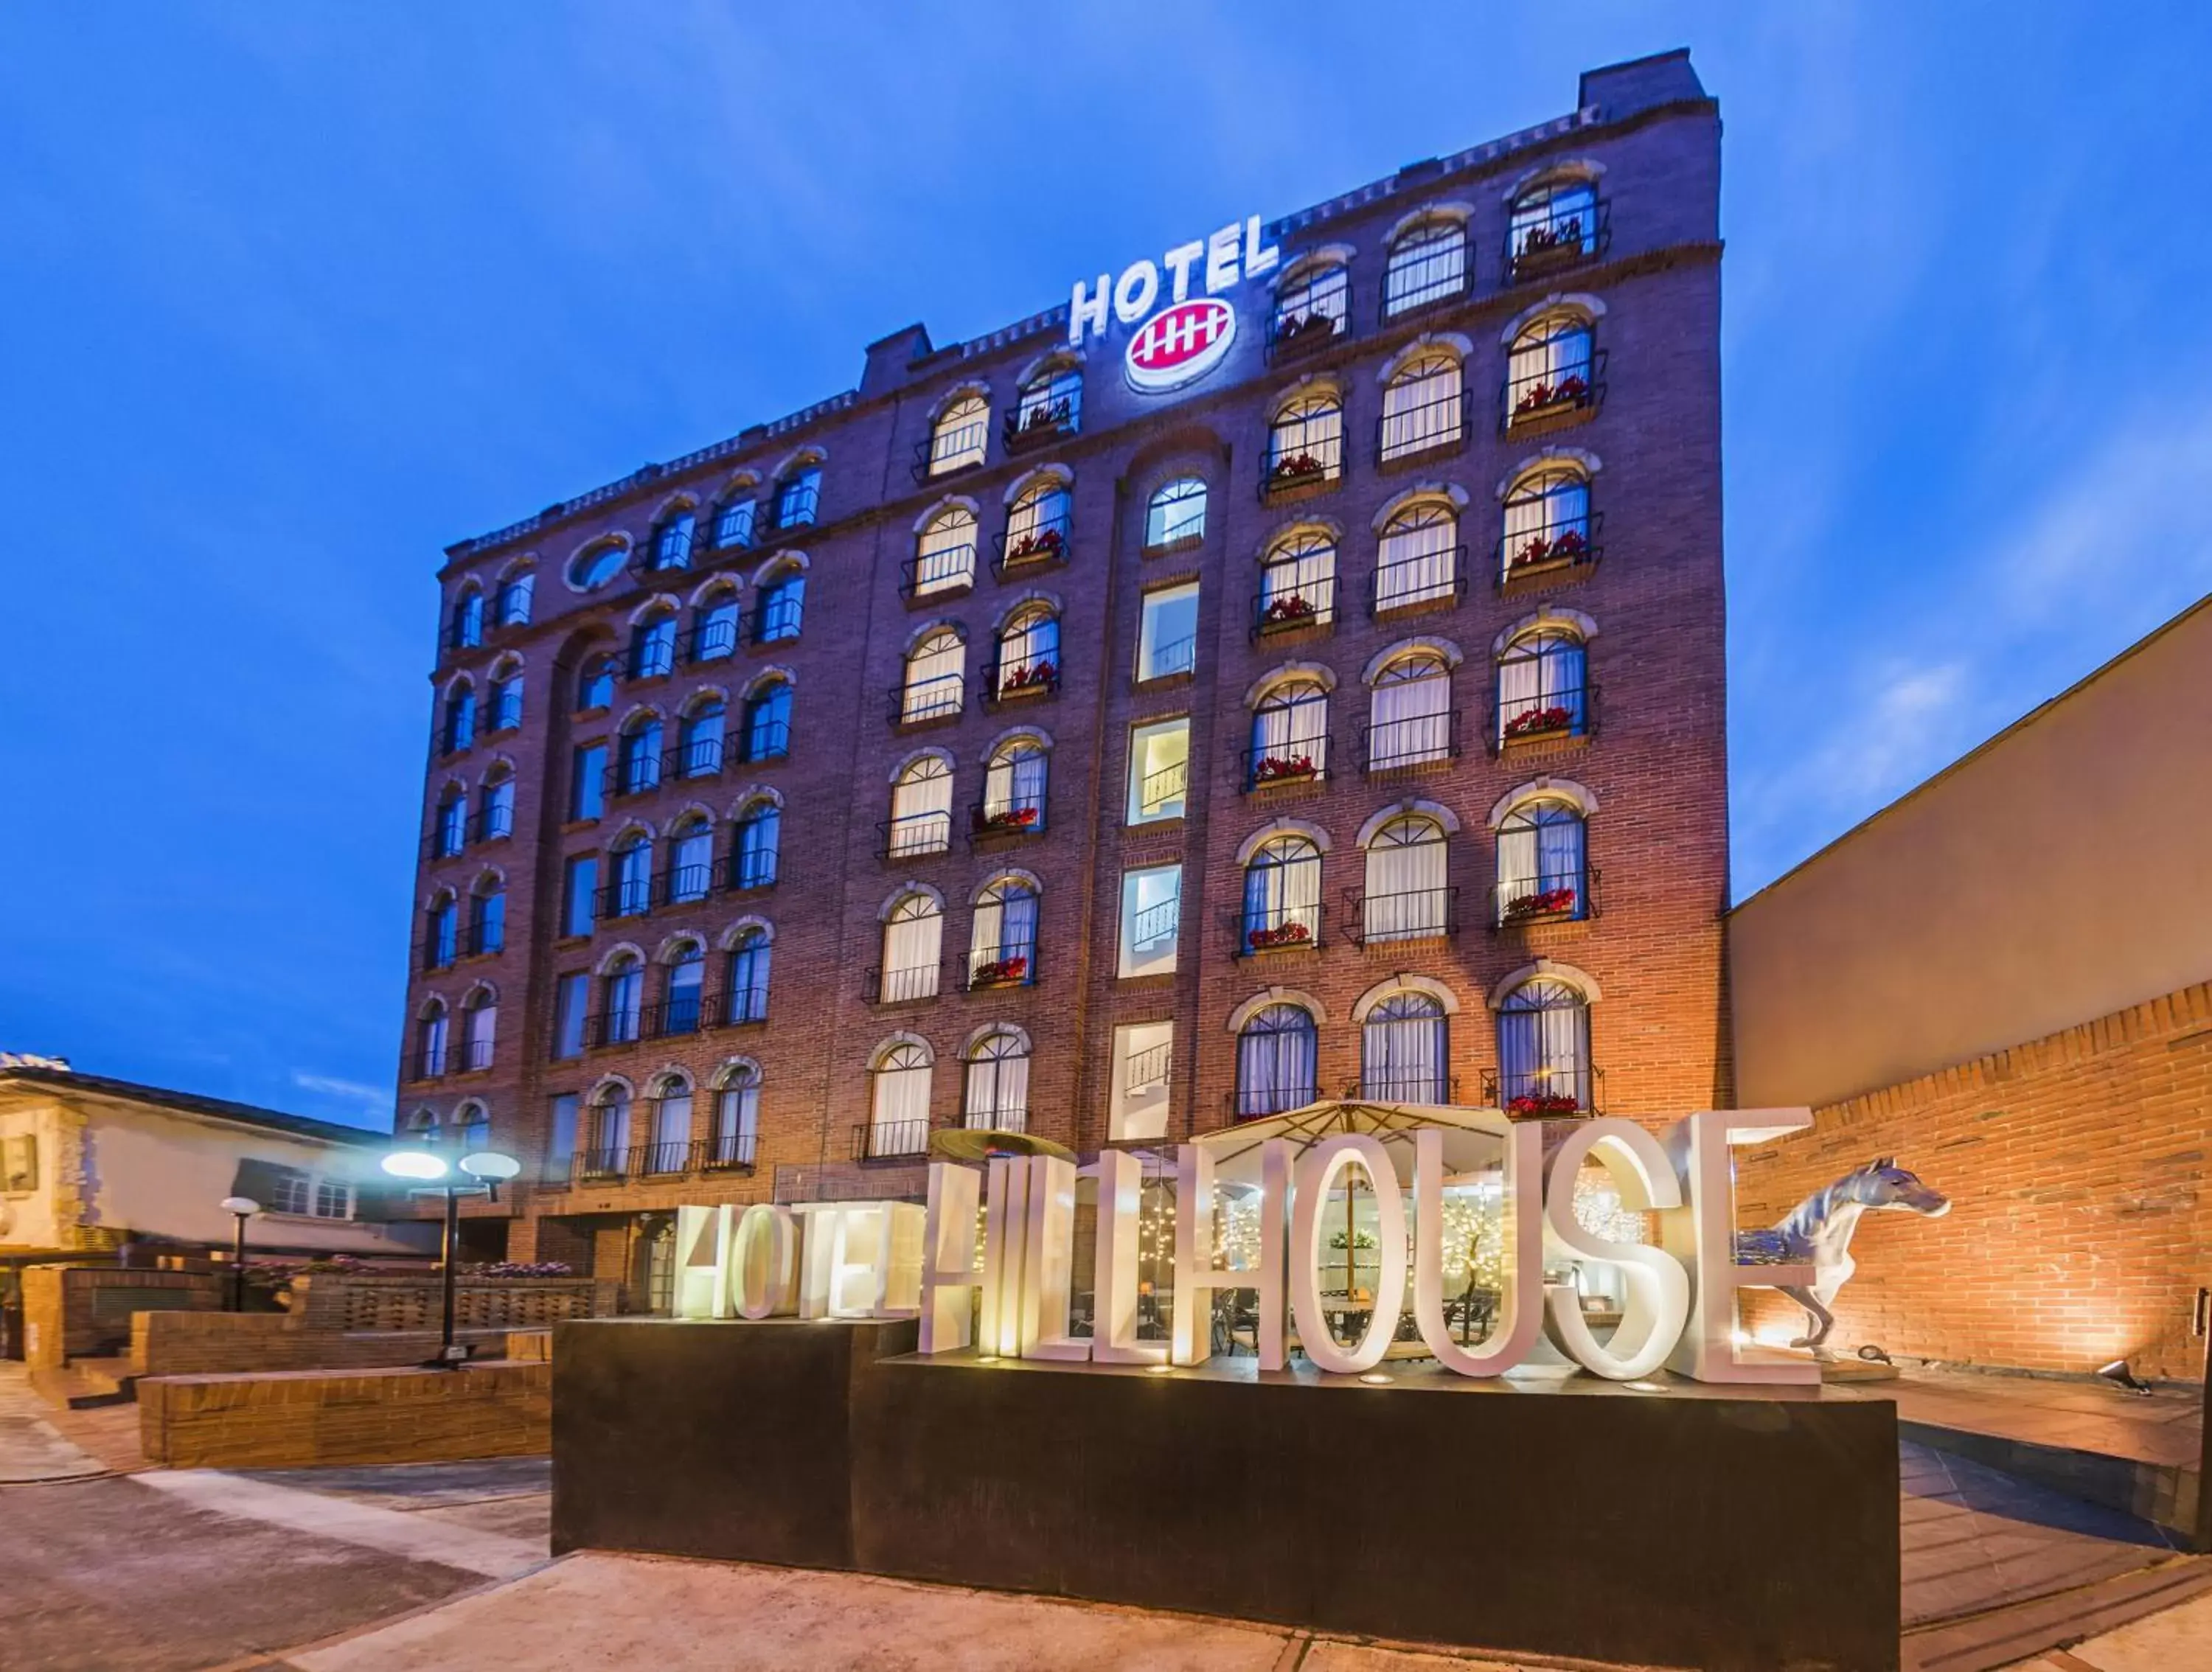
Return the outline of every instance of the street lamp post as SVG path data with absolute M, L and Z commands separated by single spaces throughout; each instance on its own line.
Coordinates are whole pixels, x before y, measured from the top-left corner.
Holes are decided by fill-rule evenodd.
M 390 1175 L 440 1189 L 445 1198 L 441 1256 L 442 1298 L 441 1341 L 438 1356 L 422 1367 L 453 1371 L 465 1362 L 469 1350 L 456 1344 L 458 1207 L 461 1195 L 483 1193 L 495 1202 L 499 1183 L 518 1176 L 521 1165 L 516 1158 L 496 1152 L 477 1152 L 460 1158 L 457 1170 L 468 1176 L 466 1183 L 457 1178 L 444 1158 L 427 1150 L 397 1151 L 382 1158 L 381 1167 Z
M 252 1199 L 238 1195 L 223 1198 L 219 1205 L 222 1210 L 234 1215 L 235 1224 L 231 1310 L 242 1313 L 245 1309 L 245 1274 L 246 1230 L 247 1219 L 261 1212 L 260 1204 Z

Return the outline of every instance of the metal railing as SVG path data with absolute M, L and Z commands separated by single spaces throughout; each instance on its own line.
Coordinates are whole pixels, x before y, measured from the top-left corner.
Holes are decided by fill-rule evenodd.
M 599 917 L 603 920 L 641 916 L 648 914 L 653 902 L 653 879 L 650 875 L 612 881 L 599 891 Z
M 1498 1070 L 1483 1071 L 1482 1107 L 1499 1109 L 1510 1116 L 1522 1117 L 1546 1116 L 1595 1115 L 1601 1112 L 1603 1070 L 1587 1064 L 1570 1065 L 1507 1074 Z
M 1452 1105 L 1458 1104 L 1459 1077 L 1434 1071 L 1407 1070 L 1364 1072 L 1346 1082 L 1340 1094 L 1344 1098 L 1377 1102 Z
M 1590 513 L 1584 515 L 1561 519 L 1501 537 L 1498 545 L 1497 584 L 1500 591 L 1524 581 L 1542 577 L 1564 577 L 1571 571 L 1585 572 L 1597 564 L 1601 556 L 1602 513 Z
M 446 1049 L 418 1049 L 414 1057 L 412 1078 L 417 1080 L 441 1078 L 446 1075 L 448 1053 Z
M 759 601 L 750 614 L 750 638 L 756 646 L 793 641 L 800 635 L 804 603 L 787 599 L 774 599 Z
M 752 1170 L 758 1141 L 753 1132 L 738 1132 L 699 1140 L 672 1140 L 615 1147 L 592 1146 L 568 1155 L 549 1157 L 541 1173 L 541 1185 L 550 1189 L 569 1189 L 584 1183 L 667 1182 L 708 1170 Z
M 1240 1085 L 1225 1095 L 1224 1108 L 1231 1119 L 1237 1121 L 1258 1119 L 1304 1107 L 1318 1099 L 1318 1085 L 1316 1079 L 1293 1085 L 1266 1088 L 1249 1088 Z
M 701 1024 L 707 1029 L 765 1024 L 769 1018 L 769 989 L 764 985 L 712 992 L 702 1005 Z
M 980 840 L 993 840 L 1040 834 L 1048 828 L 1048 807 L 1045 797 L 1014 798 L 971 804 L 969 811 L 970 845 Z
M 996 947 L 971 950 L 968 955 L 965 986 L 969 992 L 1035 985 L 1038 976 L 1038 964 L 1034 940 L 1007 943 Z
M 918 484 L 981 466 L 986 460 L 989 425 L 988 417 L 978 417 L 949 428 L 933 429 L 930 436 L 915 444 L 912 477 Z
M 1351 933 L 1352 940 L 1363 948 L 1375 944 L 1417 939 L 1448 938 L 1457 933 L 1457 885 L 1441 885 L 1381 893 L 1350 889 L 1345 895 L 1349 916 L 1355 926 Z
M 997 551 L 993 562 L 994 575 L 1003 580 L 1009 572 L 1054 566 L 1067 560 L 1072 544 L 1072 512 L 1065 508 L 1054 515 L 1039 520 L 1017 535 L 1011 527 L 1000 532 L 996 539 Z
M 504 945 L 504 919 L 491 922 L 478 918 L 469 924 L 467 933 L 467 949 L 471 956 L 486 956 L 501 952 Z
M 1463 596 L 1467 588 L 1467 548 L 1462 544 L 1379 562 L 1370 584 L 1370 612 L 1377 617 L 1391 611 L 1427 604 L 1454 601 Z
M 1337 433 L 1297 443 L 1286 442 L 1278 435 L 1271 435 L 1269 444 L 1261 457 L 1259 496 L 1263 503 L 1301 491 L 1339 482 L 1343 475 L 1343 438 L 1340 428 Z
M 713 891 L 716 866 L 710 860 L 670 866 L 661 875 L 657 891 L 659 903 L 671 906 L 698 903 L 708 898 Z
M 763 723 L 745 722 L 738 743 L 741 752 L 737 758 L 747 763 L 787 758 L 790 751 L 791 727 L 789 721 L 778 720 Z
M 1570 205 L 1552 204 L 1542 216 L 1532 217 L 1516 211 L 1509 228 L 1504 247 L 1504 260 L 1510 283 L 1522 283 L 1600 258 L 1610 246 L 1610 201 L 1601 198 Z
M 1356 751 L 1361 771 L 1370 776 L 1449 763 L 1461 755 L 1461 710 L 1454 708 L 1438 713 L 1407 715 L 1394 720 L 1361 724 L 1357 731 Z
M 1026 1133 L 1028 1111 L 1025 1105 L 992 1108 L 986 1110 L 963 1110 L 962 1124 L 966 1128 L 1013 1134 Z
M 1244 792 L 1321 783 L 1330 778 L 1329 739 L 1325 735 L 1297 739 L 1266 747 L 1249 747 L 1239 752 L 1240 776 Z
M 1189 675 L 1194 673 L 1197 653 L 1197 634 L 1190 635 L 1155 646 L 1149 660 L 1140 660 L 1139 683 Z
M 1507 701 L 1492 690 L 1486 735 L 1486 749 L 1494 755 L 1514 745 L 1560 738 L 1595 736 L 1599 688 L 1588 684 L 1540 692 Z
M 634 646 L 628 664 L 628 678 L 634 680 L 667 676 L 674 672 L 676 658 L 674 640 L 671 637 L 641 639 Z
M 1380 310 L 1381 319 L 1386 323 L 1419 309 L 1438 305 L 1467 295 L 1471 288 L 1473 263 L 1468 240 L 1462 235 L 1455 258 L 1442 247 L 1413 257 L 1402 266 L 1387 265 Z
M 758 511 L 756 502 L 748 499 L 723 505 L 715 513 L 710 538 L 713 549 L 717 551 L 743 550 L 751 546 Z
M 780 848 L 749 852 L 741 848 L 733 848 L 727 856 L 726 877 L 722 885 L 726 892 L 743 892 L 771 887 L 777 884 L 780 867 Z
M 1309 629 L 1332 626 L 1335 621 L 1337 579 L 1334 573 L 1279 582 L 1273 579 L 1279 571 L 1294 570 L 1314 561 L 1311 557 L 1288 557 L 1261 566 L 1258 592 L 1254 599 L 1249 637 L 1254 639 Z
M 1139 782 L 1138 799 L 1139 812 L 1147 818 L 1162 818 L 1169 816 L 1160 811 L 1171 802 L 1188 799 L 1190 763 L 1187 757 L 1142 775 Z
M 879 837 L 878 857 L 890 860 L 945 852 L 951 848 L 951 815 L 949 810 L 939 809 L 897 817 L 877 824 Z
M 818 519 L 820 486 L 819 480 L 780 487 L 763 503 L 761 520 L 763 532 L 771 534 L 815 525 Z
M 660 787 L 665 751 L 657 750 L 625 756 L 605 769 L 604 793 L 610 798 L 647 794 Z
M 488 804 L 479 809 L 473 820 L 473 840 L 479 842 L 506 838 L 513 835 L 514 813 L 512 805 Z
M 726 659 L 734 655 L 738 648 L 738 622 L 734 617 L 718 619 L 702 619 L 695 626 L 689 654 L 690 661 L 696 664 Z
M 927 1153 L 930 1123 L 925 1117 L 901 1121 L 863 1123 L 854 1129 L 852 1158 L 858 1160 L 919 1157 Z
M 584 1043 L 586 1050 L 635 1043 L 644 1037 L 641 1031 L 643 1008 L 641 1005 L 634 1008 L 623 1010 L 602 1010 L 585 1017 Z
M 865 980 L 867 1001 L 875 1004 L 890 1004 L 913 1001 L 937 997 L 942 990 L 943 958 L 937 961 L 889 970 L 873 965 L 866 970 Z
M 702 1170 L 750 1170 L 754 1167 L 757 1145 L 757 1134 L 749 1129 L 720 1134 L 702 1141 L 698 1148 L 702 1152 L 696 1164 Z
M 642 1005 L 638 1014 L 641 1037 L 651 1039 L 691 1035 L 702 1031 L 704 1010 L 703 994 L 696 990 L 684 997 Z
M 1348 271 L 1340 266 L 1292 288 L 1268 314 L 1266 331 L 1266 351 L 1271 362 L 1301 356 L 1349 335 Z
M 904 682 L 890 689 L 890 721 L 895 726 L 908 726 L 957 717 L 963 711 L 966 680 L 964 673 L 952 673 Z
M 1004 416 L 1001 435 L 1003 447 L 1010 453 L 1021 452 L 1079 432 L 1080 419 L 1081 395 L 1079 385 L 1053 398 L 1018 404 Z
M 1179 932 L 1182 903 L 1178 895 L 1139 911 L 1130 921 L 1130 939 L 1133 946 L 1141 952 L 1176 939 Z
M 1232 957 L 1242 958 L 1276 952 L 1316 948 L 1322 943 L 1323 909 L 1319 901 L 1300 904 L 1236 908 L 1227 914 L 1233 934 Z M 1318 860 L 1298 862 L 1318 868 Z M 1280 867 L 1287 872 L 1297 866 Z
M 1378 465 L 1463 447 L 1472 428 L 1472 394 L 1462 387 L 1449 394 L 1383 413 L 1376 421 L 1376 461 Z
M 1510 929 L 1551 922 L 1581 921 L 1598 915 L 1597 892 L 1598 870 L 1586 865 L 1577 870 L 1509 879 L 1492 885 L 1491 921 L 1493 928 Z
M 1578 421 L 1601 406 L 1606 390 L 1604 376 L 1608 351 L 1592 346 L 1585 367 L 1562 372 L 1546 370 L 1507 376 L 1500 387 L 1500 433 L 1529 433 Z
M 959 545 L 917 552 L 901 562 L 899 588 L 902 597 L 910 603 L 947 595 L 972 587 L 976 577 L 978 546 L 973 540 Z
M 725 738 L 720 735 L 708 735 L 684 741 L 665 752 L 661 762 L 662 778 L 684 779 L 718 775 L 722 769 Z
M 1127 1059 L 1124 1066 L 1123 1082 L 1125 1094 L 1133 1093 L 1155 1085 L 1165 1086 L 1171 1067 L 1172 1041 L 1141 1051 Z

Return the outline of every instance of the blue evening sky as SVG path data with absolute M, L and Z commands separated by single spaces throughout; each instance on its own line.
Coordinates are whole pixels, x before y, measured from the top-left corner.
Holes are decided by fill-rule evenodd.
M 943 344 L 1065 300 L 1069 283 L 1255 211 L 1270 216 L 1570 110 L 1580 69 L 1686 44 L 1725 119 L 1725 381 L 1736 894 L 1746 895 L 2212 588 L 2212 218 L 2197 213 L 2212 10 L 2198 3 L 1656 5 L 809 4 L 383 0 L 101 5 L 21 0 L 0 11 L 0 332 L 9 651 L 1 660 L 0 1048 L 69 1055 L 80 1068 L 375 1124 L 393 1105 L 441 546 L 851 386 L 866 341 L 919 318 Z

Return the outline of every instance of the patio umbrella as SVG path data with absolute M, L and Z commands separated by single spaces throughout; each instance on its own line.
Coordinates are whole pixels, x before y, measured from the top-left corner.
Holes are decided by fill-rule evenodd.
M 931 1134 L 928 1153 L 941 1159 L 964 1161 L 983 1161 L 996 1158 L 1050 1156 L 1073 1161 L 1075 1153 L 1065 1146 L 1048 1140 L 1024 1134 L 988 1129 L 959 1128 L 942 1129 Z

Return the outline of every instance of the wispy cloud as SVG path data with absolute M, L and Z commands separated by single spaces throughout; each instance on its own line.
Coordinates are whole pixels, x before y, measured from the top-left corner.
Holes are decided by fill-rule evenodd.
M 361 1112 L 376 1123 L 388 1123 L 394 1110 L 392 1091 L 338 1077 L 295 1069 L 291 1073 L 291 1083 L 299 1089 L 314 1095 L 357 1105 Z

